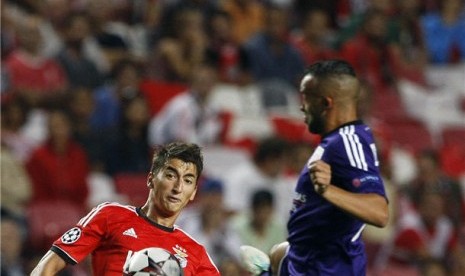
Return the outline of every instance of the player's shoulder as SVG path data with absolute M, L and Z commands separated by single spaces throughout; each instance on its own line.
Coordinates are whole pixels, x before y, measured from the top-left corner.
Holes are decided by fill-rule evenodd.
M 103 210 L 110 211 L 129 212 L 136 213 L 136 207 L 129 205 L 124 204 L 116 202 L 103 202 L 94 207 L 94 210 Z
M 132 216 L 138 216 L 137 211 L 134 206 L 126 205 L 120 203 L 114 202 L 103 202 L 93 208 L 89 213 L 79 220 L 78 225 L 85 226 L 93 222 L 97 223 L 98 222 L 107 221 L 111 218 L 113 220 L 117 219 L 118 220 L 125 220 Z
M 96 217 L 106 217 L 111 216 L 120 218 L 126 215 L 137 215 L 136 209 L 134 206 L 126 205 L 120 203 L 114 202 L 103 202 L 92 209 L 86 216 L 81 219 L 80 223 L 87 220 L 90 220 Z
M 185 244 L 189 244 L 189 246 L 206 251 L 204 245 L 197 240 L 187 232 L 177 225 L 175 225 L 174 228 L 175 232 L 177 232 L 180 237 Z
M 328 144 L 347 143 L 347 141 L 361 142 L 362 143 L 371 140 L 372 134 L 371 128 L 367 125 L 360 121 L 355 121 L 341 126 L 329 133 L 324 137 L 323 142 L 326 142 Z

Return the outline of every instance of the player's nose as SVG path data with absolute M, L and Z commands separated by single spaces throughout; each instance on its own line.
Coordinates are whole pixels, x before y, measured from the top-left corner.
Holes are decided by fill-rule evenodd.
M 181 193 L 183 189 L 184 185 L 183 186 L 183 181 L 179 180 L 178 180 L 174 183 L 173 187 L 173 191 L 175 191 L 177 193 Z

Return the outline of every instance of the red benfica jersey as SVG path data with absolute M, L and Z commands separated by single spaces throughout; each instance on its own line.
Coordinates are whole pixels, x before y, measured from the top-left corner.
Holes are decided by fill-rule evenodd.
M 112 203 L 101 203 L 80 220 L 75 227 L 69 230 L 53 243 L 51 250 L 63 258 L 67 263 L 75 264 L 83 260 L 88 254 L 92 253 L 93 274 L 98 276 L 105 275 L 122 275 L 125 262 L 134 252 L 151 247 L 158 247 L 166 249 L 178 258 L 184 270 L 184 275 L 219 275 L 219 271 L 213 263 L 204 247 L 178 227 L 170 228 L 157 224 L 150 220 L 136 207 Z

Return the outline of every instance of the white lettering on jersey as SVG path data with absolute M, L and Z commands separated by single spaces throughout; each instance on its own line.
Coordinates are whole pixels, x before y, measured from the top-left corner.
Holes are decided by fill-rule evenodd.
M 374 158 L 376 168 L 377 167 L 379 166 L 379 162 L 378 158 L 376 145 L 373 143 L 369 145 L 371 146 L 370 147 L 372 151 Z

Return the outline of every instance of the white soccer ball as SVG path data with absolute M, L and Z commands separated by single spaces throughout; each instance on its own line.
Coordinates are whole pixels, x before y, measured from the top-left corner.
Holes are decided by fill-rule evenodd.
M 148 248 L 135 252 L 127 263 L 124 268 L 124 275 L 127 276 L 183 276 L 183 271 L 177 258 L 172 254 L 168 251 L 162 248 L 153 248 Z

